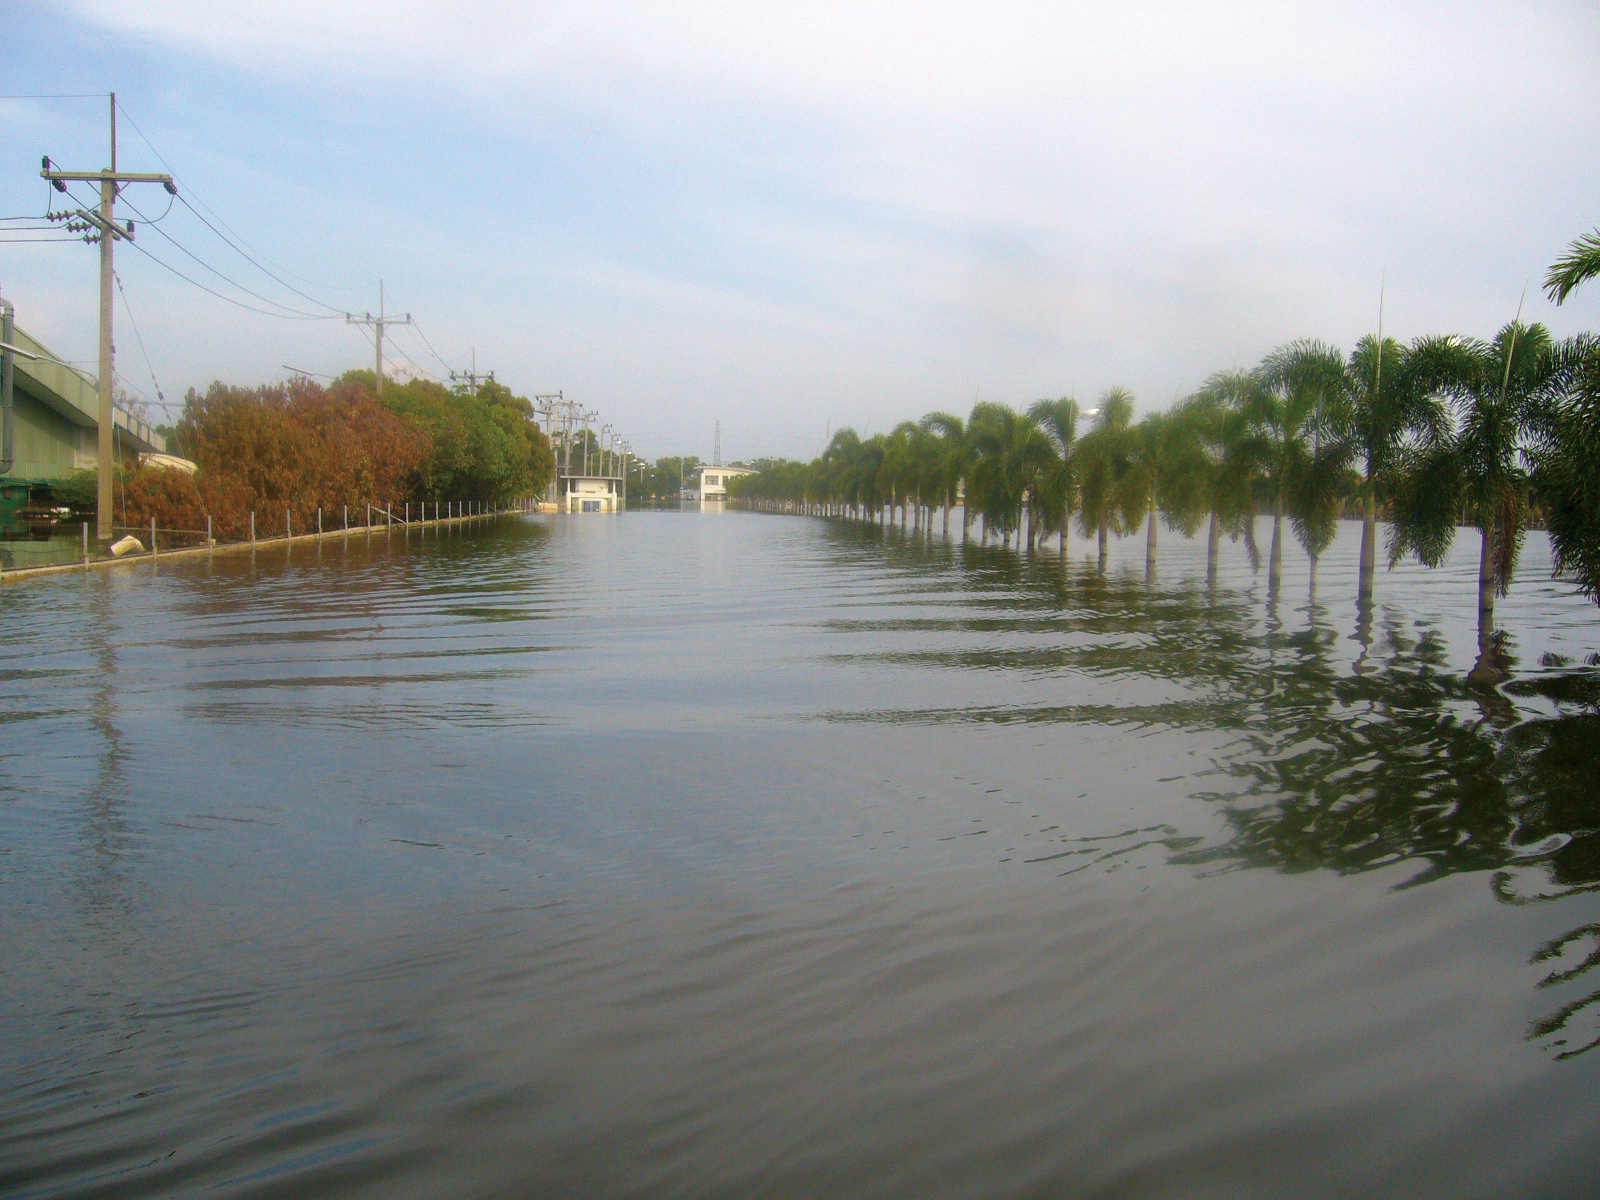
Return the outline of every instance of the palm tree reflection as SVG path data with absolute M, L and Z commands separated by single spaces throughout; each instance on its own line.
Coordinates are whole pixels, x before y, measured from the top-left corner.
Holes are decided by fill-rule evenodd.
M 1148 590 L 1137 577 L 1036 561 L 975 544 L 939 558 L 909 548 L 906 564 L 924 577 L 934 563 L 952 572 L 950 607 L 918 624 L 932 631 L 1025 632 L 1032 638 L 1027 649 L 959 644 L 893 652 L 898 661 L 966 669 L 1016 669 L 1181 682 L 1183 697 L 1139 706 L 1140 687 L 1123 690 L 1124 703 L 831 714 L 830 719 L 918 723 L 992 721 L 1160 724 L 1229 734 L 1216 764 L 1230 785 L 1204 794 L 1225 817 L 1221 836 L 1163 838 L 1171 862 L 1198 868 L 1354 873 L 1401 866 L 1413 867 L 1404 888 L 1467 872 L 1489 872 L 1496 897 L 1513 904 L 1550 903 L 1600 886 L 1600 673 L 1547 660 L 1544 673 L 1515 677 L 1515 644 L 1502 630 L 1480 635 L 1475 666 L 1464 674 L 1453 664 L 1443 630 L 1397 609 L 1358 604 L 1351 638 L 1360 648 L 1352 664 L 1326 608 L 1314 602 L 1291 612 L 1273 595 L 1265 611 L 1249 593 L 1176 586 Z M 1529 1036 L 1569 1057 L 1600 1045 L 1599 988 L 1536 1023 Z M 1554 964 L 1542 987 L 1568 986 L 1600 963 L 1600 925 L 1584 924 L 1538 948 L 1533 961 Z M 1041 648 L 1038 633 L 1072 634 Z M 1594 1027 L 1592 1037 L 1572 1033 L 1581 1020 Z

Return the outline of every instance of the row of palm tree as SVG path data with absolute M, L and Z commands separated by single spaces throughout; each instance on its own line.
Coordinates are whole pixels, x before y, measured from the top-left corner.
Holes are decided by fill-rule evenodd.
M 1410 555 L 1432 567 L 1443 561 L 1462 523 L 1480 530 L 1479 611 L 1486 628 L 1513 576 L 1523 536 L 1537 505 L 1550 530 L 1557 566 L 1600 602 L 1600 341 L 1587 334 L 1557 342 L 1545 327 L 1518 319 L 1487 341 L 1457 336 L 1423 337 L 1407 345 L 1383 336 L 1363 338 L 1348 356 L 1320 341 L 1300 340 L 1271 351 L 1254 369 L 1218 372 L 1193 394 L 1136 421 L 1133 396 L 1112 387 L 1086 412 L 1070 397 L 1040 400 L 1025 411 L 981 401 L 966 418 L 939 411 L 866 440 L 844 428 L 812 463 L 785 462 L 737 482 L 733 494 L 749 503 L 926 527 L 941 510 L 944 533 L 959 505 L 963 540 L 978 517 L 984 538 L 1033 549 L 1053 535 L 1065 557 L 1072 524 L 1096 542 L 1103 566 L 1110 538 L 1145 530 L 1147 571 L 1155 571 L 1161 525 L 1191 538 L 1207 525 L 1209 578 L 1215 581 L 1221 537 L 1242 540 L 1256 565 L 1255 516 L 1270 514 L 1269 589 L 1280 587 L 1286 523 L 1309 557 L 1312 577 L 1345 512 L 1358 512 L 1363 524 L 1358 590 L 1362 600 L 1373 595 L 1380 514 L 1388 519 L 1388 565 Z M 1545 286 L 1557 303 L 1600 271 L 1599 232 L 1578 240 L 1551 270 Z

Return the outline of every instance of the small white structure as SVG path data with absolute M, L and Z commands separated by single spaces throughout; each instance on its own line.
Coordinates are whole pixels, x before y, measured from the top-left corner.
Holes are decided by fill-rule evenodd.
M 140 465 L 162 470 L 176 470 L 191 475 L 196 474 L 198 468 L 195 462 L 178 456 L 159 452 L 148 452 L 139 454 Z
M 572 475 L 560 479 L 561 493 L 559 498 L 561 510 L 569 513 L 618 512 L 618 496 L 615 489 L 616 479 L 608 477 Z
M 700 500 L 725 500 L 727 496 L 727 485 L 732 479 L 758 473 L 748 468 L 719 465 L 710 465 L 700 467 Z

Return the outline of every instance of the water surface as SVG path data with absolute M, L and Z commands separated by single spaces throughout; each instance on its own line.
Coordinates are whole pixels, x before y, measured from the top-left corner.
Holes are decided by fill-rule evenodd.
M 394 533 L 206 561 L 171 561 L 9 587 L 0 679 L 0 1193 L 9 1196 L 1577 1196 L 1592 1190 L 1600 1060 L 1600 683 L 1597 609 L 1548 576 L 1548 546 L 1533 534 L 1491 653 L 1505 685 L 1476 686 L 1475 547 L 1467 538 L 1445 568 L 1384 573 L 1370 612 L 1353 604 L 1357 526 L 1343 528 L 1311 595 L 1304 558 L 1290 552 L 1280 596 L 1235 545 L 1208 589 L 1203 546 L 1168 535 L 1156 577 L 1145 578 L 1142 539 L 1118 544 L 1103 575 L 1080 540 L 1061 558 L 799 517 L 652 512 L 525 519 L 419 539 Z

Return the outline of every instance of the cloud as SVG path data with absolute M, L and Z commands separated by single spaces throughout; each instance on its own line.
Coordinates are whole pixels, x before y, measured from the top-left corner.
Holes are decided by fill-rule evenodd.
M 874 415 L 884 423 L 984 391 L 1018 400 L 1125 381 L 1159 404 L 1177 388 L 1298 335 L 1349 342 L 1370 326 L 1386 271 L 1396 331 L 1490 328 L 1565 240 L 1591 225 L 1599 152 L 1571 134 L 1600 120 L 1600 16 L 1583 4 L 818 3 L 273 4 L 79 2 L 71 9 L 114 38 L 250 80 L 253 100 L 215 119 L 271 127 L 286 160 L 240 165 L 297 189 L 294 138 L 327 142 L 354 165 L 317 184 L 360 212 L 361 254 L 405 244 L 413 308 L 435 307 L 435 340 L 479 347 L 541 385 L 586 389 L 665 441 L 675 435 L 668 408 L 703 413 L 767 404 L 774 434 Z M 456 203 L 448 190 L 463 161 L 480 196 Z M 1571 306 L 1545 315 L 1559 328 L 1594 314 Z

